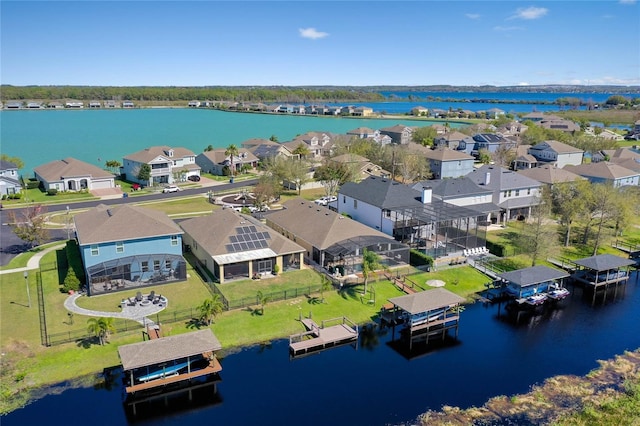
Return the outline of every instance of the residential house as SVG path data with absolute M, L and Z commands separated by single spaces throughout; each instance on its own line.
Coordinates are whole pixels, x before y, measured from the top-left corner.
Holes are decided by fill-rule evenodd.
M 433 181 L 424 181 L 414 184 L 412 189 L 421 190 L 425 187 L 432 187 L 433 198 L 443 201 L 447 205 L 453 205 L 463 207 L 467 207 L 479 213 L 478 216 L 483 215 L 483 219 L 479 221 L 480 225 L 498 221 L 497 213 L 500 213 L 500 207 L 493 203 L 493 192 L 491 189 L 478 185 L 467 177 L 457 177 L 459 178 L 437 180 Z
M 522 116 L 522 120 L 525 121 L 531 121 L 537 123 L 545 119 L 550 118 L 554 119 L 555 118 L 559 119 L 560 117 L 555 116 L 547 115 L 541 112 L 534 111 L 534 112 Z
M 466 147 L 466 143 L 469 142 L 473 143 L 472 138 L 467 135 L 457 131 L 451 131 L 440 134 L 434 138 L 434 147 L 445 147 L 454 150 L 460 150 L 464 151 Z
M 88 294 L 93 295 L 109 292 L 126 290 L 135 294 L 135 288 L 159 285 L 180 280 L 185 280 L 187 276 L 186 263 L 182 255 L 182 231 L 165 213 L 129 204 L 110 206 L 102 204 L 87 211 L 75 215 L 74 220 L 77 240 L 84 267 Z
M 531 212 L 531 208 L 539 203 L 539 198 L 541 195 L 542 183 L 513 171 L 497 166 L 489 165 L 485 165 L 465 175 L 478 185 L 488 188 L 493 191 L 493 197 L 492 202 L 501 208 L 499 222 L 501 223 L 514 219 L 525 219 L 529 217 Z
M 609 184 L 616 188 L 621 186 L 632 185 L 636 186 L 640 184 L 640 172 L 628 169 L 617 164 L 605 161 L 594 163 L 587 163 L 576 166 L 566 166 L 565 169 L 584 177 L 593 183 L 600 183 Z
M 399 144 L 404 145 L 408 144 L 412 141 L 413 129 L 412 127 L 401 125 L 399 124 L 397 125 L 380 129 L 380 133 L 384 135 L 388 135 L 392 140 L 392 144 Z
M 126 176 L 127 180 L 141 184 L 150 186 L 166 184 L 172 184 L 176 182 L 182 182 L 187 180 L 189 176 L 195 175 L 200 176 L 200 169 L 195 160 L 196 156 L 191 150 L 181 147 L 157 146 L 153 146 L 123 157 L 123 165 L 121 168 L 121 173 Z M 151 171 L 149 180 L 142 180 L 137 177 L 143 164 L 150 165 Z
M 433 197 L 432 187 L 426 186 L 419 190 L 389 179 L 370 177 L 358 183 L 349 182 L 342 185 L 338 193 L 337 208 L 339 213 L 348 215 L 355 220 L 382 232 L 399 241 L 425 251 L 428 255 L 439 258 L 462 252 L 467 248 L 484 247 L 486 243 L 486 212 L 455 205 Z
M 496 133 L 504 137 L 514 136 L 519 138 L 529 127 L 517 121 L 511 121 L 511 122 L 504 124 L 500 126 L 496 129 Z
M 18 169 L 17 165 L 11 162 L 3 160 L 0 160 L 0 196 L 11 195 L 21 192 L 21 184 L 19 180 Z
M 539 125 L 545 129 L 558 130 L 568 133 L 574 134 L 576 132 L 580 131 L 580 126 L 572 121 L 560 118 L 561 119 L 552 119 L 546 118 L 539 122 Z
M 21 101 L 8 101 L 5 107 L 7 109 L 20 109 L 23 107 L 24 103 Z
M 41 184 L 45 190 L 54 189 L 60 191 L 73 191 L 115 188 L 115 176 L 99 167 L 70 157 L 61 160 L 56 160 L 37 167 L 34 170 L 35 177 Z
M 346 132 L 347 136 L 354 136 L 362 139 L 365 138 L 373 138 L 376 133 L 376 131 L 370 128 L 366 127 L 360 127 L 353 129 Z
M 464 152 L 477 158 L 481 150 L 485 150 L 491 153 L 495 153 L 499 148 L 508 149 L 516 148 L 516 143 L 503 137 L 503 136 L 493 133 L 479 133 L 472 136 L 473 143 L 465 143 L 465 147 Z
M 632 149 L 628 148 L 619 148 L 614 150 L 603 150 L 602 152 L 608 159 L 609 162 L 620 165 L 634 171 L 640 171 L 638 169 L 640 166 L 640 153 Z
M 270 212 L 266 217 L 266 222 L 268 226 L 303 247 L 307 259 L 327 269 L 330 273 L 343 276 L 362 271 L 362 254 L 364 249 L 372 250 L 380 256 L 380 262 L 388 267 L 409 264 L 409 247 L 396 241 L 388 235 L 314 203 L 297 197 L 283 203 L 283 209 Z
M 89 104 L 89 108 L 101 108 L 102 106 L 101 102 L 99 101 L 90 101 Z
M 370 117 L 374 115 L 374 111 L 373 108 L 365 106 L 358 106 L 354 108 L 352 115 L 355 116 Z
M 280 113 L 290 114 L 293 113 L 294 109 L 293 105 L 287 104 L 283 105 L 278 105 L 278 106 L 275 111 L 275 112 Z
M 198 108 L 200 105 L 200 101 L 196 100 L 193 100 L 189 102 L 188 105 L 189 108 Z
M 122 108 L 134 108 L 134 103 L 135 102 L 126 100 L 122 102 Z
M 390 177 L 391 173 L 383 169 L 379 166 L 371 162 L 367 158 L 354 154 L 348 153 L 333 157 L 327 160 L 330 165 L 331 163 L 338 164 L 342 164 L 354 173 L 354 181 L 359 181 L 370 176 L 376 176 L 386 178 Z
M 76 109 L 80 109 L 84 108 L 84 103 L 80 101 L 67 101 L 65 104 L 65 108 Z
M 248 149 L 259 161 L 263 161 L 269 158 L 280 157 L 292 157 L 293 155 L 289 149 L 285 146 L 281 144 L 277 143 L 264 143 L 266 144 L 255 145 Z
M 255 169 L 257 167 L 259 160 L 255 155 L 245 148 L 238 148 L 238 155 L 232 157 L 226 154 L 226 148 L 221 148 L 209 151 L 205 151 L 197 155 L 195 161 L 198 166 L 205 172 L 221 176 L 225 176 L 225 170 L 230 168 L 233 162 L 234 174 L 238 174 L 245 168 Z
M 427 116 L 429 112 L 429 109 L 425 107 L 420 106 L 416 106 L 411 109 L 411 114 L 415 116 Z
M 566 169 L 556 167 L 552 165 L 543 165 L 545 166 L 531 168 L 517 171 L 519 174 L 535 180 L 551 187 L 556 184 L 577 181 L 585 178 Z
M 303 262 L 304 248 L 274 231 L 258 220 L 230 209 L 222 209 L 208 215 L 182 221 L 180 225 L 185 232 L 184 240 L 190 251 L 211 271 L 221 284 L 234 279 L 256 278 L 274 273 L 300 269 Z
M 113 100 L 109 100 L 105 102 L 105 107 L 108 108 L 117 108 L 119 106 L 117 102 Z
M 465 153 L 447 148 L 437 148 L 439 149 L 428 150 L 424 153 L 429 163 L 429 167 L 434 179 L 453 178 L 466 175 L 474 169 L 475 158 Z
M 533 168 L 538 166 L 538 161 L 533 155 L 529 154 L 529 148 L 531 148 L 531 145 L 526 144 L 524 145 L 518 145 L 516 148 L 516 154 L 511 167 L 514 170 L 520 170 Z
M 486 118 L 490 120 L 494 120 L 499 118 L 504 115 L 505 115 L 505 111 L 498 108 L 491 108 L 486 111 L 485 110 Z
M 562 168 L 567 165 L 578 165 L 582 164 L 584 151 L 569 145 L 553 140 L 547 140 L 539 143 L 529 148 L 528 153 L 535 157 L 538 162 L 549 164 L 554 164 L 557 168 Z
M 282 144 L 292 152 L 294 152 L 301 143 L 306 145 L 310 154 L 310 159 L 318 159 L 329 156 L 331 155 L 335 137 L 333 134 L 326 132 L 308 132 L 298 136 L 291 141 Z
M 27 109 L 41 109 L 43 108 L 43 104 L 41 102 L 31 101 L 27 103 Z
M 256 146 L 266 144 L 279 145 L 279 143 L 277 142 L 272 141 L 268 139 L 260 138 L 253 138 L 244 141 L 239 145 L 243 148 L 250 149 Z
M 47 108 L 54 109 L 63 109 L 64 107 L 64 106 L 61 102 L 57 101 L 52 101 L 47 104 Z

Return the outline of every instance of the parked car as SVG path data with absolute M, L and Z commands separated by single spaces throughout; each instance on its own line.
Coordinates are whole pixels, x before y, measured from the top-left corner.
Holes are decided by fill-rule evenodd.
M 337 197 L 335 196 L 324 196 L 320 198 L 315 200 L 314 199 L 314 203 L 319 204 L 317 205 L 327 206 L 328 204 L 337 200 Z
M 182 189 L 175 185 L 170 185 L 163 188 L 163 193 L 170 193 L 182 191 L 180 190 Z
M 192 175 L 188 177 L 188 179 L 189 181 L 198 182 L 202 179 L 201 178 L 199 175 Z

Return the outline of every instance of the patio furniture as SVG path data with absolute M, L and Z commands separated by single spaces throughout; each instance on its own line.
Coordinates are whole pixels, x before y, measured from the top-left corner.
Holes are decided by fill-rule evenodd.
M 137 302 L 141 302 L 143 299 L 142 294 L 139 290 L 136 295 L 135 299 Z

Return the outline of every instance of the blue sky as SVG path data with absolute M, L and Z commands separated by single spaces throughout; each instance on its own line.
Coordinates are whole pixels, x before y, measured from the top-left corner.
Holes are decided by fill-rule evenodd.
M 637 0 L 537 1 L 504 0 L 498 1 L 188 1 L 21 1 L 0 0 L 1 15 L 0 76 L 1 84 L 24 85 L 121 85 L 125 86 L 284 85 L 476 85 L 595 84 L 640 85 L 640 5 Z

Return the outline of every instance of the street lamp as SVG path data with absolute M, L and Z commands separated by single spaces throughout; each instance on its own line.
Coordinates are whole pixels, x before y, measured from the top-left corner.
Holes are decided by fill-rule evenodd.
M 31 305 L 31 301 L 29 288 L 28 277 L 28 272 L 26 271 L 24 271 L 24 275 L 26 288 L 28 299 L 28 306 L 30 309 Z

